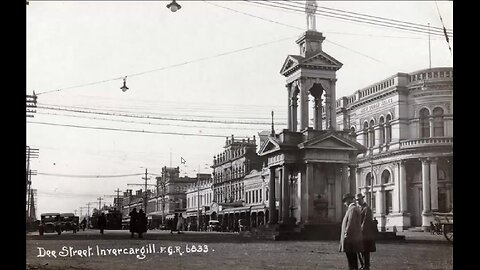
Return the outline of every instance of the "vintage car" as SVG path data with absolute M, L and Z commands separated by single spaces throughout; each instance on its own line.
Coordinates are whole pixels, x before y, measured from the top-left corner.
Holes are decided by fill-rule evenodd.
M 45 233 L 52 233 L 57 232 L 59 236 L 60 235 L 62 231 L 62 227 L 60 217 L 60 213 L 42 213 L 40 223 L 38 227 L 39 231 L 39 234 L 42 235 Z
M 78 229 L 78 217 L 77 217 L 72 213 L 61 213 L 60 216 L 61 226 L 61 230 L 64 231 L 73 231 L 73 233 L 76 233 Z
M 207 226 L 207 231 L 211 231 L 209 232 L 216 231 L 221 231 L 222 229 L 219 221 L 217 220 L 210 220 L 209 223 L 208 228 Z

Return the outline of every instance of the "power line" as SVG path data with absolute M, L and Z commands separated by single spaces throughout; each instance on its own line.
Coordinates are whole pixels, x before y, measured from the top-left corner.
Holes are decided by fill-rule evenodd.
M 175 132 L 168 132 L 148 131 L 144 130 L 124 129 L 117 128 L 97 127 L 75 125 L 61 124 L 45 122 L 35 122 L 27 121 L 27 123 L 32 124 L 48 125 L 53 126 L 58 126 L 69 127 L 87 129 L 101 130 L 118 131 L 132 132 L 136 133 L 155 134 L 169 135 L 192 136 L 205 137 L 224 138 L 229 136 L 231 135 L 226 135 L 204 134 L 183 133 Z
M 167 117 L 156 116 L 144 115 L 132 114 L 120 113 L 116 113 L 96 111 L 92 111 L 76 109 L 62 108 L 58 108 L 46 106 L 38 106 L 38 108 L 52 110 L 65 111 L 78 113 L 93 114 L 102 115 L 117 116 L 133 118 L 137 118 L 159 120 L 168 120 L 177 121 L 194 122 L 207 123 L 230 124 L 255 125 L 268 125 L 271 123 L 265 122 L 261 122 L 239 121 L 231 121 L 233 120 L 228 121 L 216 120 L 194 119 L 179 118 Z M 284 125 L 287 123 L 276 123 L 275 124 Z
M 106 121 L 119 122 L 137 124 L 155 125 L 162 126 L 171 126 L 189 128 L 215 129 L 219 129 L 226 130 L 225 126 L 220 126 L 216 127 L 210 126 L 186 125 L 182 125 L 166 123 L 156 123 L 148 122 L 130 121 L 118 119 L 101 118 L 97 117 L 90 117 L 78 115 L 74 115 L 62 114 L 52 113 L 38 112 L 38 114 L 50 115 L 61 116 L 79 118 L 84 119 L 88 119 Z M 228 127 L 229 130 L 258 130 L 258 128 L 236 127 Z
M 51 90 L 38 93 L 37 92 L 37 96 L 43 94 L 61 91 L 64 90 L 76 88 L 104 83 L 106 82 L 119 80 L 125 78 L 125 76 L 130 77 L 143 75 L 145 74 L 168 69 L 193 63 L 211 59 L 240 52 L 260 47 L 292 39 L 294 37 L 287 37 L 289 38 L 284 38 L 277 40 L 263 43 L 243 48 L 214 55 L 187 61 L 180 63 L 162 67 L 146 71 L 130 74 L 127 75 L 104 80 L 87 83 L 68 87 Z
M 305 30 L 302 28 L 286 24 L 276 21 L 268 19 L 258 16 L 243 12 L 233 9 L 222 6 L 204 1 L 206 3 L 222 8 L 230 10 L 234 12 L 236 12 L 249 16 L 263 20 L 275 23 L 281 25 L 301 30 Z M 392 66 L 372 57 L 347 47 L 334 42 L 329 40 L 325 41 L 328 42 L 332 44 L 348 50 L 355 53 L 363 56 L 382 64 L 392 67 Z M 395 67 L 395 69 L 397 69 L 398 70 L 399 69 Z
M 45 173 L 40 173 L 39 171 L 38 175 L 55 176 L 61 177 L 76 178 L 117 178 L 121 177 L 138 176 L 143 174 L 141 173 L 134 174 L 114 175 L 81 175 L 65 174 Z
M 223 119 L 230 119 L 234 118 L 237 119 L 239 118 L 251 120 L 257 120 L 262 119 L 266 120 L 271 118 L 265 117 L 260 117 L 230 116 L 225 115 L 226 112 L 232 112 L 232 109 L 224 110 L 226 111 L 220 110 L 216 111 L 222 115 L 215 115 L 209 114 L 211 115 L 195 114 L 182 114 L 176 113 L 172 114 L 168 113 L 161 113 L 162 117 L 163 116 L 172 116 L 193 117 L 206 118 L 210 119 L 213 117 Z M 98 111 L 110 112 L 131 113 L 137 113 L 154 114 L 159 115 L 160 113 L 156 113 L 149 111 L 150 112 L 140 111 L 125 110 L 117 109 L 106 109 L 105 106 L 102 106 L 102 109 L 99 109 L 91 107 L 77 106 L 73 105 L 69 105 L 68 107 L 79 109 Z M 63 108 L 67 106 L 53 104 L 45 104 L 41 103 L 38 105 L 43 105 L 49 107 Z M 168 110 L 170 112 L 177 109 L 172 108 Z M 199 112 L 199 109 L 195 109 L 194 111 Z M 248 109 L 250 113 L 252 109 Z
M 391 22 L 398 25 L 407 25 L 405 26 L 412 25 L 418 27 L 424 30 L 428 29 L 429 28 L 427 25 L 410 22 L 398 20 L 376 16 L 348 11 L 343 10 L 339 9 L 331 8 L 320 6 L 316 7 L 320 9 L 330 10 L 336 12 L 340 12 L 357 16 L 362 16 L 368 18 L 378 19 L 387 22 Z M 437 31 L 442 31 L 442 27 L 434 27 L 430 26 L 430 27 L 439 30 Z M 303 8 L 303 4 L 295 2 L 296 1 L 291 1 L 292 4 L 297 4 L 302 6 Z M 450 32 L 454 31 L 449 29 L 449 33 Z M 269 2 L 273 2 L 275 1 L 271 1 Z M 373 20 L 376 21 L 378 20 Z
M 334 12 L 328 11 L 317 10 L 315 13 L 316 15 L 334 18 L 349 21 L 362 23 L 384 27 L 413 32 L 426 34 L 429 30 L 415 26 L 401 25 L 396 23 L 388 22 L 383 22 L 376 20 L 369 19 L 356 16 L 352 16 L 351 14 L 342 14 Z M 287 3 L 279 3 L 271 2 L 267 1 L 267 3 L 263 2 L 259 2 L 247 0 L 243 1 L 255 4 L 294 11 L 297 12 L 304 13 L 304 8 L 299 6 L 292 5 Z M 439 32 L 434 32 L 435 35 L 442 36 L 443 34 Z

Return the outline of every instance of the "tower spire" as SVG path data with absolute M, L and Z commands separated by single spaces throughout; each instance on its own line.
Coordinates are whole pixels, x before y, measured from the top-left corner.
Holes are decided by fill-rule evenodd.
M 272 111 L 271 114 L 272 118 L 271 127 L 271 136 L 273 137 L 275 136 L 274 123 L 274 111 Z

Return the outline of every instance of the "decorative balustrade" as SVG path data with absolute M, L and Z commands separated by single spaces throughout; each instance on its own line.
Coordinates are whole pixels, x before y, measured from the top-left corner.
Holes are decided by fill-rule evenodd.
M 426 145 L 431 146 L 432 144 L 436 145 L 441 144 L 453 144 L 453 138 L 420 138 L 422 139 L 417 139 L 402 141 L 400 141 L 400 148 L 418 147 Z

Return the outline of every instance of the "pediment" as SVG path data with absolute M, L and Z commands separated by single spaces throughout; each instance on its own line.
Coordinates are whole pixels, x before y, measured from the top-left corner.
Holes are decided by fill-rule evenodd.
M 280 150 L 280 146 L 278 142 L 273 138 L 272 137 L 268 137 L 266 141 L 263 144 L 258 153 L 260 156 Z
M 336 150 L 359 151 L 364 151 L 365 147 L 357 142 L 343 137 L 339 135 L 331 134 L 326 135 L 328 136 L 321 136 L 299 144 L 299 148 L 308 148 L 323 149 Z
M 288 55 L 282 66 L 280 73 L 282 74 L 288 70 L 295 66 L 297 66 L 300 64 L 303 57 L 295 55 Z
M 343 64 L 331 56 L 326 53 L 322 51 L 302 61 L 302 64 L 317 66 L 332 67 L 336 69 L 342 68 Z

